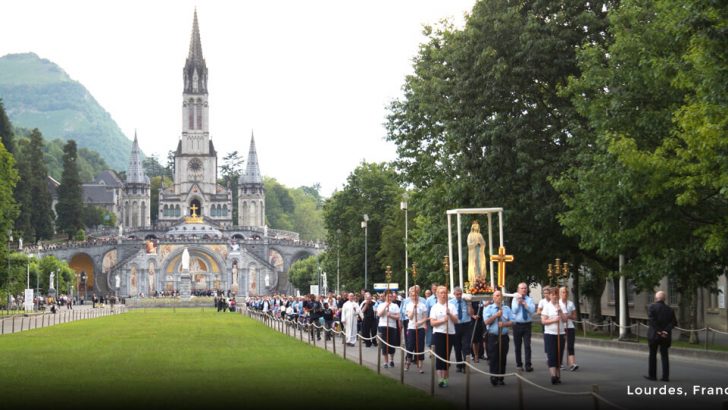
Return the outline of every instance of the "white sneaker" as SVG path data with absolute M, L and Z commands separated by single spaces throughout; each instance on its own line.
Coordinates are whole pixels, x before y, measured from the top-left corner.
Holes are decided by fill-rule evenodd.
M 574 371 L 578 369 L 579 368 L 578 364 L 573 364 L 569 369 L 570 371 Z

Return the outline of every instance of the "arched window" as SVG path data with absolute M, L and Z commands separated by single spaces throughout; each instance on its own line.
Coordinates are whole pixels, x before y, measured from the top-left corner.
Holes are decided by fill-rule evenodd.
M 140 226 L 146 226 L 146 217 L 147 215 L 146 204 L 143 200 L 141 203 L 141 209 L 140 218 L 141 216 L 140 222 Z
M 201 100 L 198 99 L 197 106 L 196 104 L 197 114 L 197 129 L 202 129 L 202 104 Z
M 194 129 L 194 105 L 192 104 L 191 103 L 188 107 L 188 119 L 189 123 L 188 125 L 189 129 Z
M 228 210 L 227 205 L 223 205 L 222 210 L 222 216 L 227 217 L 228 213 Z
M 257 226 L 256 218 L 257 218 L 257 205 L 255 201 L 252 201 L 250 205 L 250 217 L 248 221 L 246 222 L 248 226 Z

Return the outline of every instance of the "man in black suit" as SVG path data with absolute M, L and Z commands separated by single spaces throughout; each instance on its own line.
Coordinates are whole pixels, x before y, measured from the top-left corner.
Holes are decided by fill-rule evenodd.
M 665 303 L 666 294 L 662 291 L 658 291 L 655 295 L 655 302 L 648 307 L 648 318 L 649 326 L 647 335 L 649 348 L 649 362 L 648 375 L 643 377 L 649 380 L 656 380 L 657 365 L 656 361 L 657 351 L 659 346 L 662 365 L 662 376 L 661 381 L 669 382 L 669 366 L 668 349 L 671 345 L 671 332 L 673 328 L 677 323 L 673 309 Z

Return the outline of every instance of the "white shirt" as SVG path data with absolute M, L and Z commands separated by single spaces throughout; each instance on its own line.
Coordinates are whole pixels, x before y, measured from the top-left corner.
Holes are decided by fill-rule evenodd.
M 378 327 L 386 327 L 397 328 L 397 320 L 390 317 L 388 318 L 388 314 L 397 315 L 395 316 L 399 317 L 400 309 L 396 303 L 393 302 L 389 304 L 389 313 L 383 313 L 387 307 L 387 303 L 382 303 L 378 306 L 377 310 L 377 314 L 379 317 Z
M 551 302 L 547 299 L 549 298 L 545 298 L 540 300 L 538 306 L 537 305 L 537 310 L 539 309 L 543 309 L 546 304 Z
M 406 328 L 414 330 L 415 328 L 415 320 L 420 321 L 427 317 L 427 306 L 423 303 L 417 303 L 416 305 L 413 303 L 409 303 L 406 307 L 406 311 L 408 318 L 415 310 L 415 305 L 416 307 L 416 315 L 411 317 L 413 318 L 408 321 L 408 327 Z M 416 328 L 421 329 L 425 327 L 425 323 L 422 323 Z
M 438 302 L 430 309 L 430 320 L 441 320 L 446 317 L 446 307 L 452 315 L 457 313 L 457 309 L 455 305 L 451 303 L 448 303 L 447 306 Z M 455 324 L 452 319 L 448 317 L 447 321 L 439 325 L 433 327 L 433 333 L 442 333 L 455 334 Z
M 550 324 L 545 325 L 544 332 L 546 334 L 556 335 L 557 334 L 565 334 L 565 327 L 563 322 L 555 322 Z M 557 309 L 559 309 L 551 303 L 546 303 L 542 311 L 541 316 L 544 318 L 551 320 L 558 317 Z
M 567 300 L 566 305 L 560 298 L 559 302 L 562 310 L 567 316 L 568 317 L 570 317 L 572 312 L 576 310 L 575 306 L 573 302 L 569 300 Z M 572 320 L 570 318 L 567 322 L 567 324 L 566 328 L 570 329 L 574 328 L 574 324 Z

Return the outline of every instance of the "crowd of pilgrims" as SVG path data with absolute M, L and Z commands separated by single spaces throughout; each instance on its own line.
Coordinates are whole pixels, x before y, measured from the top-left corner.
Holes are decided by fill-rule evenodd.
M 544 350 L 552 384 L 561 384 L 561 370 L 567 368 L 562 361 L 566 348 L 569 370 L 577 371 L 574 349 L 576 311 L 573 302 L 568 301 L 568 289 L 544 287 L 541 301 L 536 305 L 528 294 L 528 286 L 523 282 L 509 304 L 505 303 L 499 290 L 487 301 L 465 301 L 461 287 L 456 287 L 450 295 L 446 287 L 435 284 L 422 295 L 419 286 L 410 287 L 407 297 L 393 292 L 384 294 L 366 292 L 319 295 L 291 296 L 281 295 L 249 297 L 244 301 L 247 308 L 278 318 L 308 325 L 312 337 L 332 339 L 332 330 L 343 330 L 346 344 L 353 347 L 360 336 L 364 346 L 380 348 L 385 368 L 394 367 L 395 346 L 403 346 L 407 349 L 405 371 L 414 365 L 419 373 L 424 373 L 423 365 L 426 347 L 431 347 L 438 357 L 450 360 L 454 349 L 457 372 L 465 373 L 465 360 L 477 363 L 481 360 L 488 360 L 490 374 L 506 374 L 506 361 L 509 350 L 509 328 L 513 333 L 517 370 L 524 371 L 522 347 L 525 352 L 525 372 L 533 371 L 531 360 L 531 326 L 535 316 L 539 316 L 544 332 Z M 436 358 L 436 368 L 440 387 L 447 387 L 450 364 Z M 490 376 L 492 386 L 505 385 L 503 376 Z M 377 343 L 377 334 L 384 343 Z

